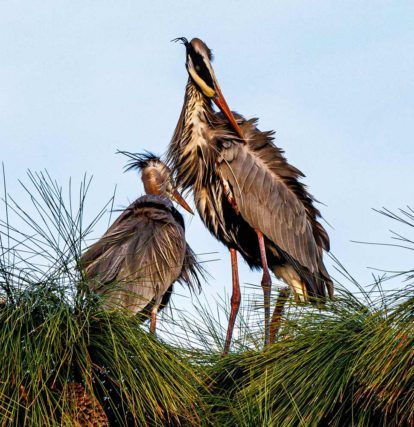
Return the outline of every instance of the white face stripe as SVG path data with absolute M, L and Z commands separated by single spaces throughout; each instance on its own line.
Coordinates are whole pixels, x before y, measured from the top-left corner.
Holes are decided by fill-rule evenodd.
M 196 46 L 193 45 L 194 51 L 200 55 L 203 59 L 205 64 L 212 75 L 214 78 L 214 72 L 212 68 L 211 61 L 208 55 L 205 50 L 201 50 L 198 48 L 198 44 L 194 45 Z M 191 57 L 189 57 L 190 59 L 191 61 Z
M 191 76 L 195 82 L 200 88 L 206 97 L 212 98 L 216 95 L 214 89 L 207 85 L 205 81 L 199 76 L 195 70 L 193 62 L 191 57 L 189 56 L 188 55 L 187 64 L 187 68 L 188 72 Z M 211 67 L 207 64 L 206 64 L 210 71 Z

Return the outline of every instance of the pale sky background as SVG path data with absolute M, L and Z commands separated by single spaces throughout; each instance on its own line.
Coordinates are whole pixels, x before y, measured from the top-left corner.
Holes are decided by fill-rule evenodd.
M 276 129 L 276 144 L 284 148 L 289 161 L 303 171 L 312 194 L 326 205 L 319 208 L 333 228 L 328 228 L 334 253 L 361 282 L 368 283 L 371 275 L 368 266 L 392 269 L 412 267 L 410 253 L 395 249 L 357 245 L 350 240 L 389 241 L 388 228 L 401 229 L 370 209 L 385 206 L 391 209 L 413 205 L 414 155 L 414 2 L 410 1 L 140 1 L 1 1 L 0 5 L 0 160 L 5 162 L 10 193 L 24 200 L 16 180 L 25 176 L 26 169 L 39 170 L 46 168 L 62 185 L 71 177 L 78 182 L 86 171 L 95 176 L 89 202 L 91 216 L 108 200 L 117 184 L 116 208 L 124 207 L 144 191 L 135 173 L 123 173 L 125 158 L 114 154 L 117 148 L 137 152 L 147 149 L 161 154 L 165 152 L 180 113 L 187 78 L 184 47 L 169 41 L 178 36 L 203 38 L 214 51 L 216 73 L 230 107 L 248 117 L 259 117 L 261 130 Z M 204 228 L 199 219 L 186 216 L 187 238 L 197 253 L 218 251 L 220 261 L 206 265 L 213 278 L 205 288 L 206 295 L 216 297 L 232 287 L 228 253 Z M 260 283 L 260 274 L 250 272 L 240 259 L 241 283 Z M 105 220 L 94 234 L 98 238 L 104 230 Z M 182 300 L 182 307 L 188 307 L 188 300 Z

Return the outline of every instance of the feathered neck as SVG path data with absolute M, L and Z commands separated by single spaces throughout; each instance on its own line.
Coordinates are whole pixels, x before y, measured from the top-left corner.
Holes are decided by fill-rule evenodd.
M 211 164 L 211 151 L 208 146 L 209 134 L 209 130 L 214 127 L 216 119 L 211 100 L 203 95 L 195 85 L 190 78 L 187 83 L 186 88 L 183 107 L 167 153 L 167 160 L 174 173 L 177 185 L 184 189 L 186 189 L 193 185 L 199 178 L 199 161 L 205 164 Z

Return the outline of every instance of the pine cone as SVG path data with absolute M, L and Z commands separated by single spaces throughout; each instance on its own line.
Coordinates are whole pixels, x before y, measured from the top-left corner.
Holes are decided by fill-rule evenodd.
M 109 427 L 108 419 L 104 410 L 96 398 L 92 395 L 88 394 L 82 384 L 75 382 L 71 382 L 67 384 L 67 392 L 73 404 L 74 410 L 74 415 L 73 420 L 76 426 L 83 427 Z

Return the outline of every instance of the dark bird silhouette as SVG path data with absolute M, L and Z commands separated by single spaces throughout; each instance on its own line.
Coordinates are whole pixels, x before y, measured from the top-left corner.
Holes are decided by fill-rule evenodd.
M 174 198 L 183 208 L 192 213 L 190 208 L 174 187 L 169 168 L 157 157 L 151 153 L 135 154 L 122 152 L 132 158 L 127 168 L 140 170 L 146 194 L 136 200 L 123 212 L 102 237 L 87 250 L 81 258 L 80 262 L 91 289 L 104 297 L 105 308 L 120 308 L 129 310 L 133 314 L 139 313 L 145 317 L 151 316 L 150 331 L 155 332 L 157 314 L 170 300 L 174 282 L 178 281 L 187 285 L 192 289 L 200 287 L 199 276 L 202 270 L 197 263 L 194 253 L 186 242 L 184 221 L 182 216 L 173 205 L 170 199 Z
M 323 303 L 333 292 L 332 282 L 323 263 L 323 250 L 329 251 L 329 238 L 323 226 L 317 221 L 321 214 L 314 205 L 314 200 L 299 179 L 304 176 L 298 169 L 288 163 L 283 153 L 273 142 L 273 132 L 262 132 L 257 127 L 257 119 L 246 120 L 241 115 L 231 112 L 223 96 L 212 66 L 212 52 L 202 40 L 195 38 L 189 42 L 184 38 L 178 38 L 186 46 L 186 67 L 189 74 L 182 111 L 168 151 L 168 161 L 174 173 L 179 188 L 192 191 L 197 209 L 205 225 L 214 236 L 229 248 L 231 255 L 233 289 L 229 322 L 224 352 L 229 350 L 234 324 L 240 304 L 240 289 L 237 268 L 237 251 L 241 254 L 251 268 L 263 268 L 262 286 L 264 293 L 265 323 L 265 344 L 273 340 L 277 327 L 275 323 L 280 316 L 280 306 L 270 323 L 270 300 L 271 280 L 268 267 L 293 290 L 296 302 Z M 213 101 L 221 111 L 214 112 Z

